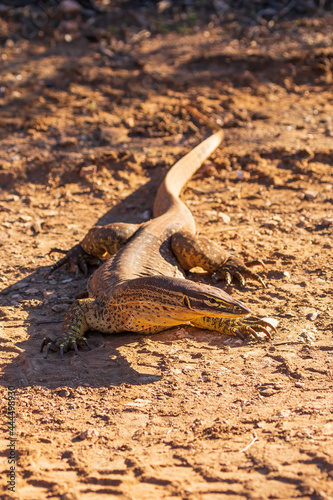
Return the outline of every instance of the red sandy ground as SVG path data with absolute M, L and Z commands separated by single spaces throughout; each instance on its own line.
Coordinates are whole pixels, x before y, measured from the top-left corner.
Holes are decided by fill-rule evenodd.
M 77 30 L 68 44 L 61 35 L 6 45 L 2 53 L 0 132 L 1 231 L 2 407 L 1 498 L 83 500 L 99 498 L 213 500 L 222 498 L 323 500 L 333 498 L 332 317 L 332 274 L 333 182 L 332 16 L 318 19 L 282 22 L 271 30 L 264 26 L 246 27 L 234 23 L 226 27 L 206 27 L 193 34 L 138 35 L 137 40 L 105 33 L 89 40 Z M 41 271 L 57 258 L 46 254 L 54 246 L 70 249 L 94 223 L 117 220 L 141 222 L 150 217 L 154 193 L 169 166 L 208 134 L 208 129 L 183 108 L 188 103 L 210 119 L 223 121 L 226 135 L 224 144 L 185 188 L 182 198 L 195 215 L 199 232 L 247 259 L 260 258 L 266 263 L 266 290 L 251 282 L 243 290 L 235 283 L 227 291 L 248 304 L 256 314 L 280 320 L 273 341 L 247 342 L 188 327 L 149 336 L 129 334 L 110 336 L 92 332 L 88 337 L 93 349 L 81 348 L 79 357 L 67 352 L 64 362 L 53 352 L 47 361 L 39 351 L 43 335 L 58 335 L 67 306 L 85 287 L 86 280 L 62 269 L 46 280 Z M 8 445 L 6 414 L 8 386 L 16 386 L 16 493 L 7 491 Z M 208 276 L 197 274 L 195 278 L 210 283 Z

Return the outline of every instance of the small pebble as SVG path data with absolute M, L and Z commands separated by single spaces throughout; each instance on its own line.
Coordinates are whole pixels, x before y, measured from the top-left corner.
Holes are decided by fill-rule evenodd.
M 80 177 L 85 178 L 96 174 L 97 172 L 97 165 L 91 164 L 93 165 L 86 166 L 81 168 L 80 173 Z
M 333 224 L 333 218 L 324 218 L 322 221 L 322 225 L 326 227 L 331 226 L 329 225 Z
M 70 392 L 66 389 L 61 389 L 57 391 L 57 394 L 61 397 L 66 397 L 70 396 Z
M 300 338 L 304 340 L 306 342 L 311 343 L 315 341 L 316 341 L 316 337 L 314 333 L 313 332 L 309 332 L 305 330 L 302 330 L 304 331 L 300 334 Z
M 151 217 L 151 214 L 149 210 L 148 210 L 144 211 L 144 212 L 140 214 L 140 216 L 144 221 L 148 221 Z
M 43 296 L 45 300 L 53 300 L 57 299 L 57 295 L 54 291 L 50 291 L 44 290 L 43 292 Z
M 27 288 L 29 289 L 25 290 L 25 294 L 26 293 L 29 295 L 35 295 L 39 293 L 39 290 L 35 288 Z
M 308 320 L 313 321 L 318 317 L 318 313 L 317 311 L 313 311 L 313 312 L 308 313 L 306 317 Z
M 318 196 L 318 192 L 313 190 L 308 190 L 304 191 L 304 198 L 308 201 L 313 201 Z
M 245 180 L 245 178 L 244 171 L 240 170 L 238 170 L 236 174 L 238 180 Z
M 62 1 L 59 6 L 60 10 L 64 13 L 70 15 L 74 15 L 80 13 L 82 9 L 82 7 L 79 3 L 74 0 L 62 0 Z
M 96 437 L 98 436 L 98 432 L 94 429 L 87 429 L 80 434 L 79 439 L 83 440 L 88 439 L 90 439 L 96 436 Z
M 285 418 L 290 416 L 291 412 L 291 411 L 287 409 L 283 409 L 279 411 L 276 415 L 276 417 L 281 418 Z
M 230 217 L 226 214 L 222 212 L 218 212 L 218 220 L 221 221 L 226 224 L 229 224 L 231 220 Z
M 265 397 L 269 397 L 275 394 L 276 394 L 277 391 L 275 389 L 271 388 L 267 388 L 265 389 L 260 391 L 260 394 Z
M 68 137 L 64 136 L 66 137 L 62 137 L 57 141 L 57 145 L 62 147 L 66 147 L 76 145 L 77 143 L 77 139 L 74 137 Z
M 277 221 L 271 220 L 261 225 L 261 227 L 267 228 L 272 230 L 276 228 L 278 225 Z
M 68 305 L 66 304 L 54 304 L 51 309 L 55 312 L 59 313 L 64 312 L 66 312 L 68 309 Z

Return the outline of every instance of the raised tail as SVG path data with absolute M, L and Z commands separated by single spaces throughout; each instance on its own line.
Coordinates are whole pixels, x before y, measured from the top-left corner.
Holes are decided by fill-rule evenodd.
M 163 214 L 172 207 L 178 197 L 183 187 L 193 175 L 198 170 L 202 164 L 214 151 L 218 147 L 222 140 L 224 135 L 222 130 L 219 131 L 211 135 L 178 161 L 169 171 L 158 189 L 155 199 L 153 211 L 154 218 Z

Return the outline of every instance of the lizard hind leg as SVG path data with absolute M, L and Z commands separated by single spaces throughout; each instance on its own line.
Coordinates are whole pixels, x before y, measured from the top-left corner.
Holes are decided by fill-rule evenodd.
M 214 242 L 204 237 L 195 237 L 188 231 L 176 232 L 172 237 L 171 242 L 172 250 L 178 261 L 184 270 L 189 270 L 195 267 L 200 267 L 212 275 L 215 282 L 224 279 L 229 286 L 234 276 L 243 287 L 245 284 L 245 277 L 258 282 L 265 286 L 264 282 L 260 276 L 249 269 L 252 265 L 262 265 L 261 261 L 256 261 L 247 265 L 240 258 L 232 257 L 229 253 Z
M 89 308 L 94 305 L 95 301 L 96 300 L 88 298 L 88 299 L 77 300 L 71 305 L 66 314 L 63 324 L 62 335 L 54 341 L 48 337 L 44 338 L 41 345 L 41 353 L 46 344 L 46 359 L 48 356 L 49 350 L 59 349 L 62 359 L 64 352 L 73 347 L 75 354 L 78 354 L 78 344 L 84 342 L 90 350 L 89 344 L 84 335 L 89 328 L 85 315 L 84 309 Z
M 65 253 L 65 256 L 50 266 L 48 274 L 50 274 L 61 267 L 66 264 L 70 264 L 70 271 L 75 273 L 77 277 L 81 269 L 86 276 L 88 273 L 88 266 L 91 265 L 95 267 L 99 265 L 110 256 L 113 255 L 126 244 L 139 228 L 141 224 L 131 224 L 118 222 L 120 223 L 113 223 L 103 226 L 93 226 L 88 232 L 81 242 L 68 251 L 64 251 L 58 248 L 51 249 L 50 253 L 55 252 Z

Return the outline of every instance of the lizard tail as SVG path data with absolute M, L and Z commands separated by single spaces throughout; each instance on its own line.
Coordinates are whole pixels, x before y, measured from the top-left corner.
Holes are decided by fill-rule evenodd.
M 224 135 L 222 130 L 219 131 L 211 135 L 178 161 L 173 166 L 169 171 L 159 188 L 156 194 L 153 211 L 154 217 L 157 217 L 169 210 L 178 198 L 181 190 L 186 183 L 200 167 L 205 160 L 209 157 L 222 141 Z

